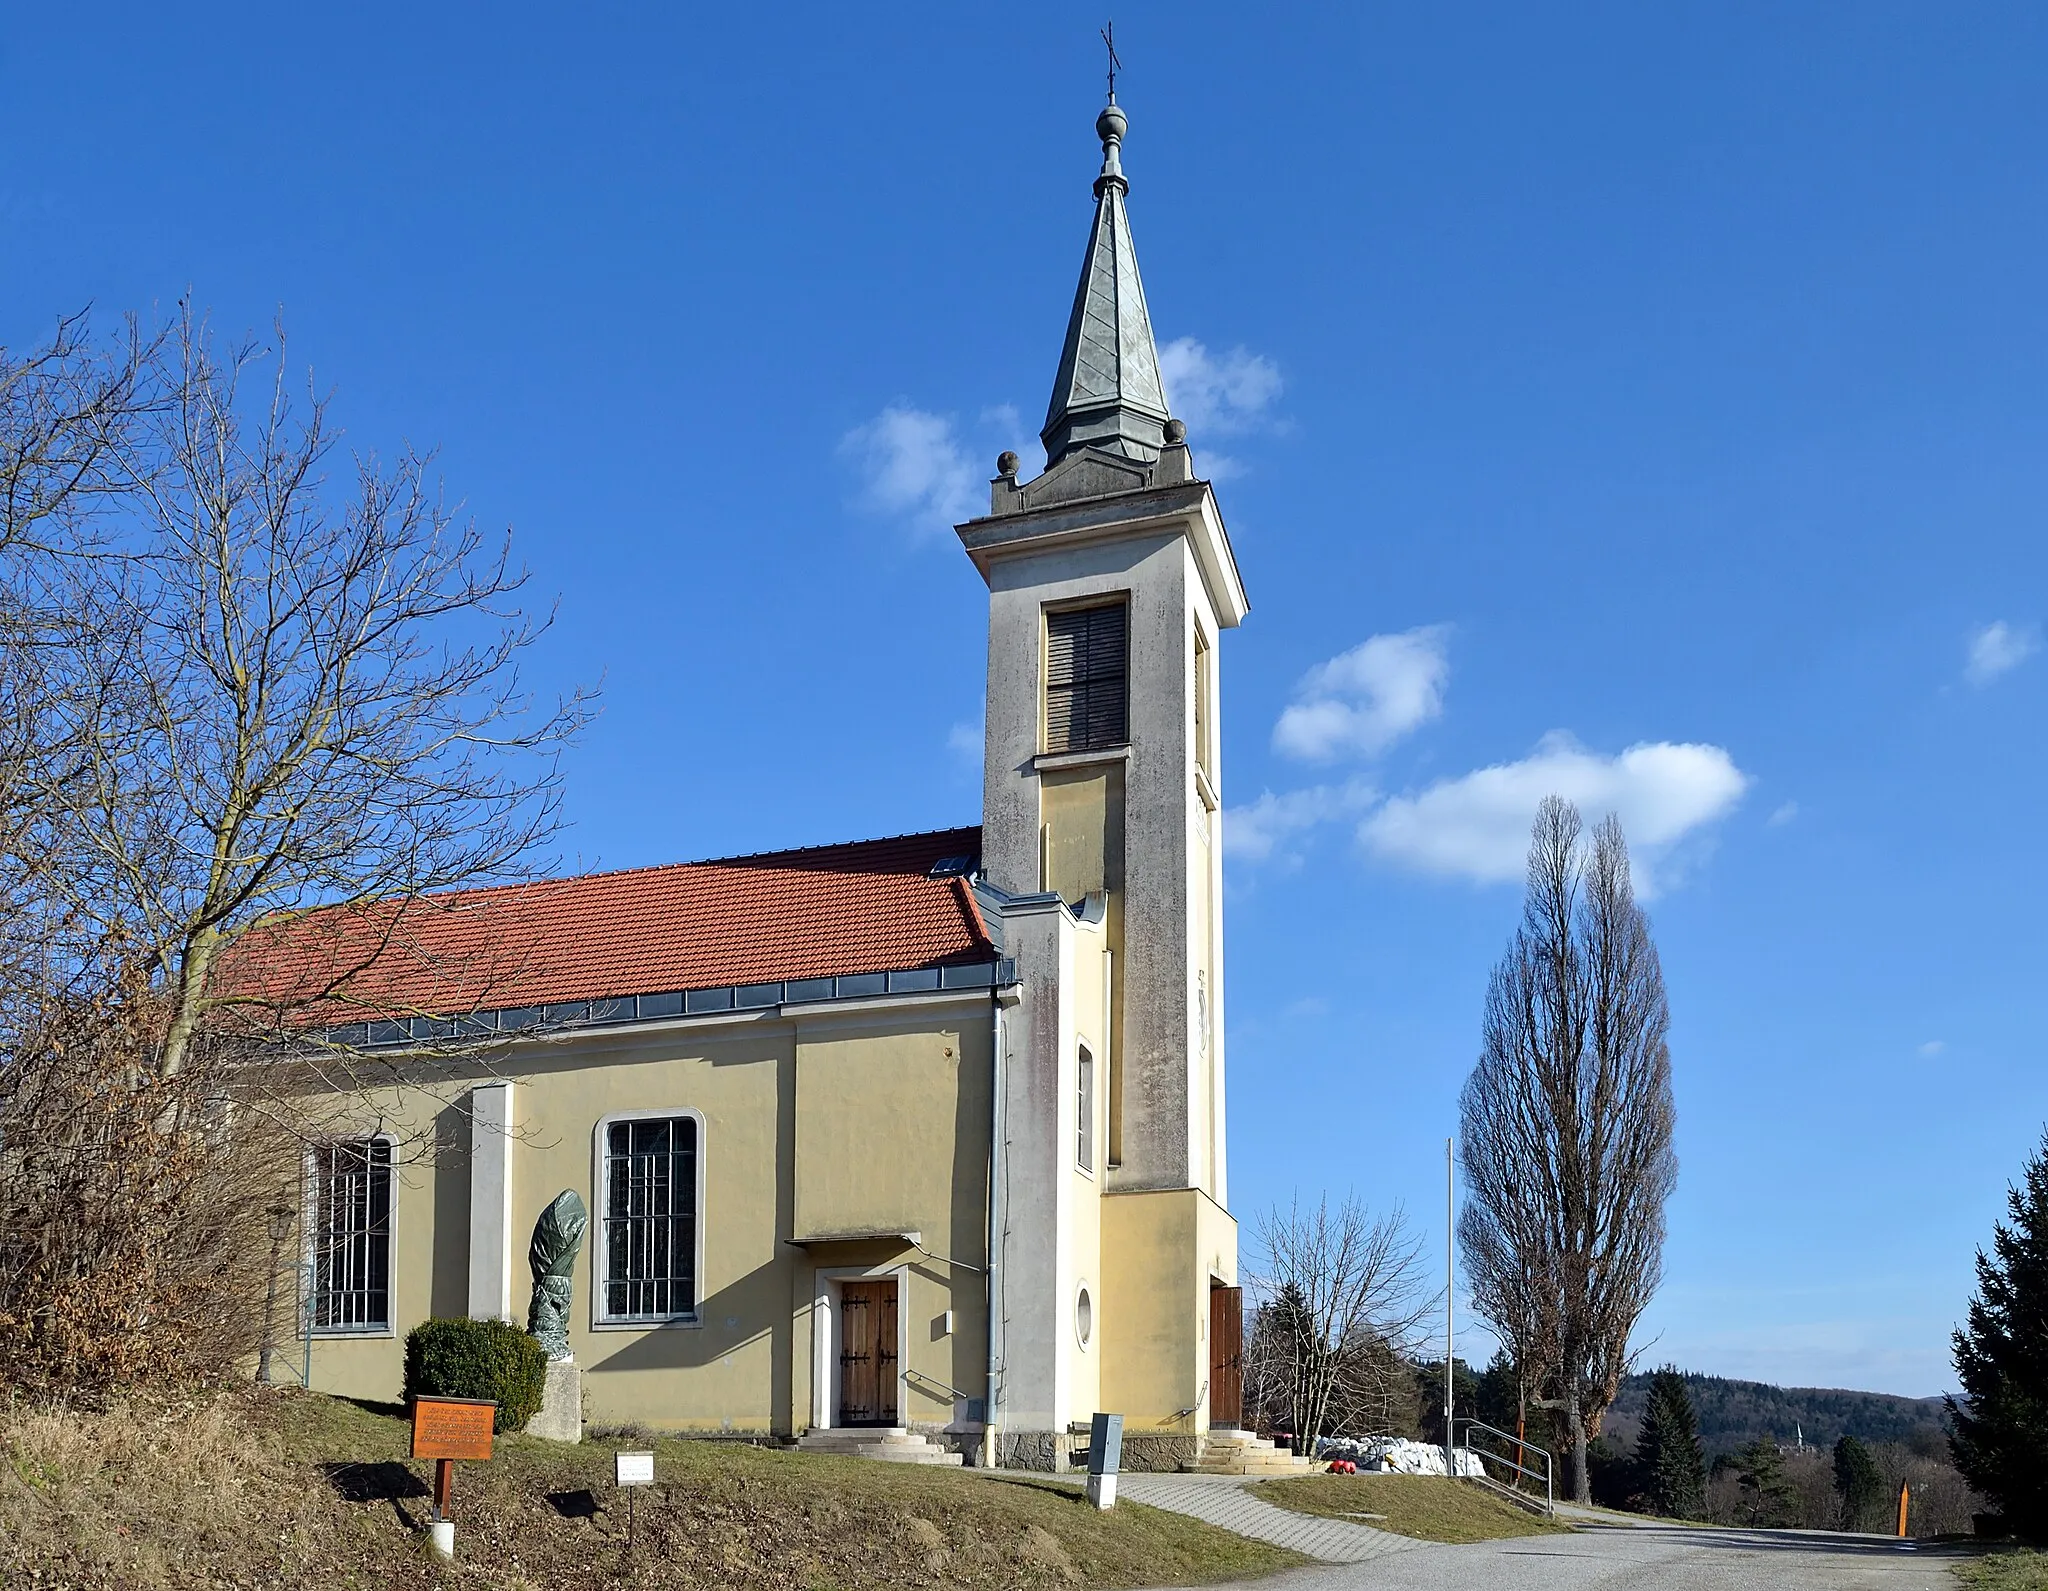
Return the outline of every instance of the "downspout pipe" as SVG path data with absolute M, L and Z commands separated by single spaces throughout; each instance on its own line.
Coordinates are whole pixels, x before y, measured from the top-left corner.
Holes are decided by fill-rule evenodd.
M 1003 1143 L 1002 1128 L 1005 1069 L 1002 988 L 991 988 L 991 1106 L 988 1172 L 988 1231 L 985 1273 L 985 1327 L 987 1354 L 984 1418 L 984 1465 L 990 1468 L 999 1467 L 998 1416 L 1001 1365 L 999 1343 L 998 1288 L 1003 1220 L 1001 1175 Z

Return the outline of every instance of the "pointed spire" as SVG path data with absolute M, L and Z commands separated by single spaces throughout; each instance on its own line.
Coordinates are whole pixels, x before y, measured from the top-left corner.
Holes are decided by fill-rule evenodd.
M 1128 119 L 1112 97 L 1095 124 L 1103 146 L 1103 165 L 1094 185 L 1097 208 L 1042 439 L 1050 466 L 1082 447 L 1094 447 L 1150 462 L 1159 458 L 1168 416 L 1157 351 L 1146 306 L 1124 201 L 1129 186 L 1121 169 L 1120 150 Z

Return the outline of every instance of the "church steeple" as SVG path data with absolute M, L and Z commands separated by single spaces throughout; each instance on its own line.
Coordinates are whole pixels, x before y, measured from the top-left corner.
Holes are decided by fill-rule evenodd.
M 1124 200 L 1129 187 L 1121 169 L 1120 150 L 1128 119 L 1112 97 L 1095 124 L 1104 151 L 1102 169 L 1094 184 L 1097 208 L 1042 438 L 1049 467 L 1080 448 L 1093 447 L 1148 462 L 1159 459 L 1168 414 L 1155 342 L 1143 292 Z

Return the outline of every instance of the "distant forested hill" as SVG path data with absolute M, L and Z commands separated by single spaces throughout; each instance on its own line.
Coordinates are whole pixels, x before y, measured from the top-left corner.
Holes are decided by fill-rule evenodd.
M 1925 1448 L 1943 1437 L 1941 1399 L 1920 1399 L 1851 1390 L 1783 1387 L 1687 1372 L 1685 1378 L 1699 1420 L 1702 1443 L 1710 1460 L 1760 1437 L 1790 1444 L 1799 1433 L 1810 1446 L 1831 1447 L 1842 1435 L 1854 1435 L 1867 1442 L 1899 1442 Z M 1626 1380 L 1603 1429 L 1619 1443 L 1632 1450 L 1651 1376 L 1642 1373 Z

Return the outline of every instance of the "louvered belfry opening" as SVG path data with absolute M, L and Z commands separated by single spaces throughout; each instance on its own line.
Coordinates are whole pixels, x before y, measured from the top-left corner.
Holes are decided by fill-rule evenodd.
M 1050 753 L 1077 752 L 1121 745 L 1128 740 L 1127 639 L 1127 604 L 1120 602 L 1047 612 L 1046 752 Z

